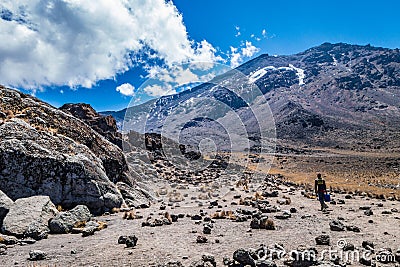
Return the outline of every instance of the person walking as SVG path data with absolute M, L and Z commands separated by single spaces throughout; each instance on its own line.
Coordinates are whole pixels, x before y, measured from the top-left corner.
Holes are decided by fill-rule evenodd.
M 315 193 L 317 194 L 319 201 L 321 205 L 321 211 L 325 211 L 327 208 L 328 207 L 325 202 L 326 184 L 325 180 L 323 179 L 321 174 L 319 173 L 317 174 L 317 178 L 315 181 Z

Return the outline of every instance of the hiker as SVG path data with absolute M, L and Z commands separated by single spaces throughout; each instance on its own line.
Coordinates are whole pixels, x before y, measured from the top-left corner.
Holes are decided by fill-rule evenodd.
M 319 173 L 317 174 L 317 178 L 315 181 L 315 192 L 318 196 L 321 206 L 321 211 L 325 211 L 328 206 L 325 203 L 326 184 L 324 179 L 322 179 L 322 175 Z

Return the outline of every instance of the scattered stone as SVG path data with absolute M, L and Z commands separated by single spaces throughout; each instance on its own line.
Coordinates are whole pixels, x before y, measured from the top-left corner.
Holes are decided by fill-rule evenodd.
M 331 221 L 329 225 L 330 225 L 330 230 L 333 231 L 345 231 L 345 227 L 343 223 L 337 220 L 332 220 L 334 221 Z
M 3 244 L 0 244 L 0 255 L 7 255 L 7 246 Z
M 242 267 L 243 266 L 249 265 L 252 266 L 256 266 L 255 263 L 255 261 L 251 256 L 249 251 L 242 248 L 240 248 L 233 253 L 233 259 L 240 263 Z
M 132 236 L 127 236 L 125 242 L 127 248 L 135 247 L 137 244 L 138 238 L 134 235 Z
M 353 244 L 346 242 L 343 248 L 341 249 L 344 251 L 354 251 L 355 249 L 355 248 L 354 244 Z
M 191 215 L 191 220 L 202 220 L 202 216 L 197 214 L 192 216 Z
M 351 199 L 354 198 L 350 195 L 345 195 L 345 199 Z
M 202 261 L 206 263 L 208 262 L 209 263 L 214 267 L 216 267 L 217 266 L 216 261 L 214 256 L 210 254 L 206 254 L 202 255 Z
M 213 227 L 212 224 L 208 224 L 210 223 L 206 224 L 205 224 L 203 228 L 203 234 L 211 234 L 211 231 Z
M 374 243 L 370 241 L 363 241 L 362 243 L 362 247 L 368 250 L 369 250 L 373 251 L 374 249 Z
M 12 236 L 4 235 L 0 234 L 0 244 L 9 245 L 14 245 L 18 243 L 18 239 L 14 236 Z
M 321 235 L 315 238 L 317 246 L 318 245 L 330 245 L 330 236 L 328 235 Z
M 382 214 L 388 215 L 392 214 L 392 211 L 390 210 L 385 210 L 381 212 L 383 213 Z
M 297 209 L 293 207 L 291 208 L 290 209 L 290 213 L 297 213 Z
M 372 216 L 373 214 L 373 213 L 372 209 L 369 209 L 364 211 L 364 215 L 368 216 Z
M 208 241 L 206 237 L 201 235 L 199 235 L 198 237 L 197 235 L 196 242 L 199 243 L 206 243 Z
M 87 237 L 93 235 L 95 235 L 93 234 L 97 231 L 97 227 L 93 226 L 88 226 L 90 227 L 86 227 L 82 229 L 82 237 Z
M 357 232 L 361 232 L 360 228 L 357 226 L 351 225 L 353 226 L 346 226 L 347 231 Z
M 61 212 L 54 218 L 49 222 L 49 226 L 51 233 L 58 234 L 63 234 L 70 233 L 74 227 L 84 226 L 91 218 L 91 214 L 88 208 L 84 205 L 79 205 L 69 211 Z
M 281 211 L 283 212 L 274 216 L 276 217 L 274 218 L 283 220 L 285 219 L 289 219 L 291 216 L 290 212 L 286 211 Z
M 33 261 L 37 261 L 46 259 L 47 258 L 47 254 L 44 252 L 40 250 L 31 250 L 29 253 L 29 260 Z
M 32 238 L 24 238 L 26 239 L 22 239 L 18 241 L 20 245 L 30 245 L 36 243 L 36 240 Z

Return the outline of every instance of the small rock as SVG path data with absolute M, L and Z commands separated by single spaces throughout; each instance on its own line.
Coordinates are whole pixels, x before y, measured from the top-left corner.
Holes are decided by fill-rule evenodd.
M 89 236 L 94 235 L 95 231 L 97 231 L 97 227 L 93 226 L 88 226 L 90 227 L 86 227 L 82 229 L 82 237 L 86 237 Z
M 368 250 L 373 250 L 374 248 L 374 243 L 370 241 L 363 241 L 362 243 L 362 247 Z
M 202 220 L 202 216 L 197 214 L 192 216 L 191 215 L 191 220 Z
M 203 228 L 203 234 L 211 234 L 212 226 L 211 224 L 205 224 Z
M 361 232 L 360 228 L 357 226 L 351 225 L 353 226 L 346 226 L 347 231 L 357 232 Z
M 254 266 L 255 266 L 255 261 L 251 256 L 249 251 L 242 248 L 241 248 L 237 250 L 236 250 L 233 255 L 233 259 L 240 263 L 243 266 L 247 265 Z
M 330 245 L 330 236 L 328 235 L 321 235 L 315 238 L 317 246 L 318 245 Z
M 199 243 L 206 243 L 208 241 L 206 237 L 201 235 L 199 235 L 198 237 L 197 235 L 196 242 Z
M 33 261 L 37 261 L 46 259 L 47 258 L 47 254 L 44 252 L 40 250 L 31 250 L 29 253 L 29 260 Z
M 138 238 L 134 235 L 132 236 L 127 236 L 125 242 L 127 248 L 130 247 L 135 247 L 137 244 Z
M 373 215 L 373 211 L 370 209 L 364 211 L 364 215 L 368 216 L 372 216 Z
M 333 220 L 329 225 L 330 225 L 330 229 L 333 231 L 345 231 L 345 227 L 343 223 L 337 220 Z

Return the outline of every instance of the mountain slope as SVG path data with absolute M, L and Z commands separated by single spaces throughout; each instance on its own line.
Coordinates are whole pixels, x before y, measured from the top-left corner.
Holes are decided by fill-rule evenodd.
M 131 130 L 151 132 L 162 132 L 169 123 L 177 118 L 183 120 L 182 114 L 190 114 L 182 125 L 192 120 L 201 118 L 203 113 L 214 116 L 215 120 L 221 122 L 228 119 L 229 111 L 237 113 L 251 139 L 257 126 L 254 122 L 256 116 L 242 115 L 244 111 L 256 106 L 261 110 L 271 109 L 275 123 L 278 143 L 285 144 L 293 143 L 316 146 L 341 147 L 348 149 L 364 150 L 382 148 L 396 150 L 400 148 L 399 142 L 400 104 L 400 53 L 398 49 L 389 49 L 376 47 L 352 45 L 341 43 L 335 44 L 326 43 L 294 55 L 286 56 L 276 56 L 262 55 L 238 67 L 235 71 L 229 72 L 209 82 L 175 95 L 162 97 L 154 102 L 142 104 L 140 108 L 143 112 L 136 112 L 134 106 L 125 119 L 125 130 Z M 245 90 L 250 91 L 254 83 L 268 102 L 247 98 Z M 224 105 L 210 104 L 211 100 Z M 193 132 L 199 132 L 198 126 Z M 261 112 L 262 117 L 267 116 Z

